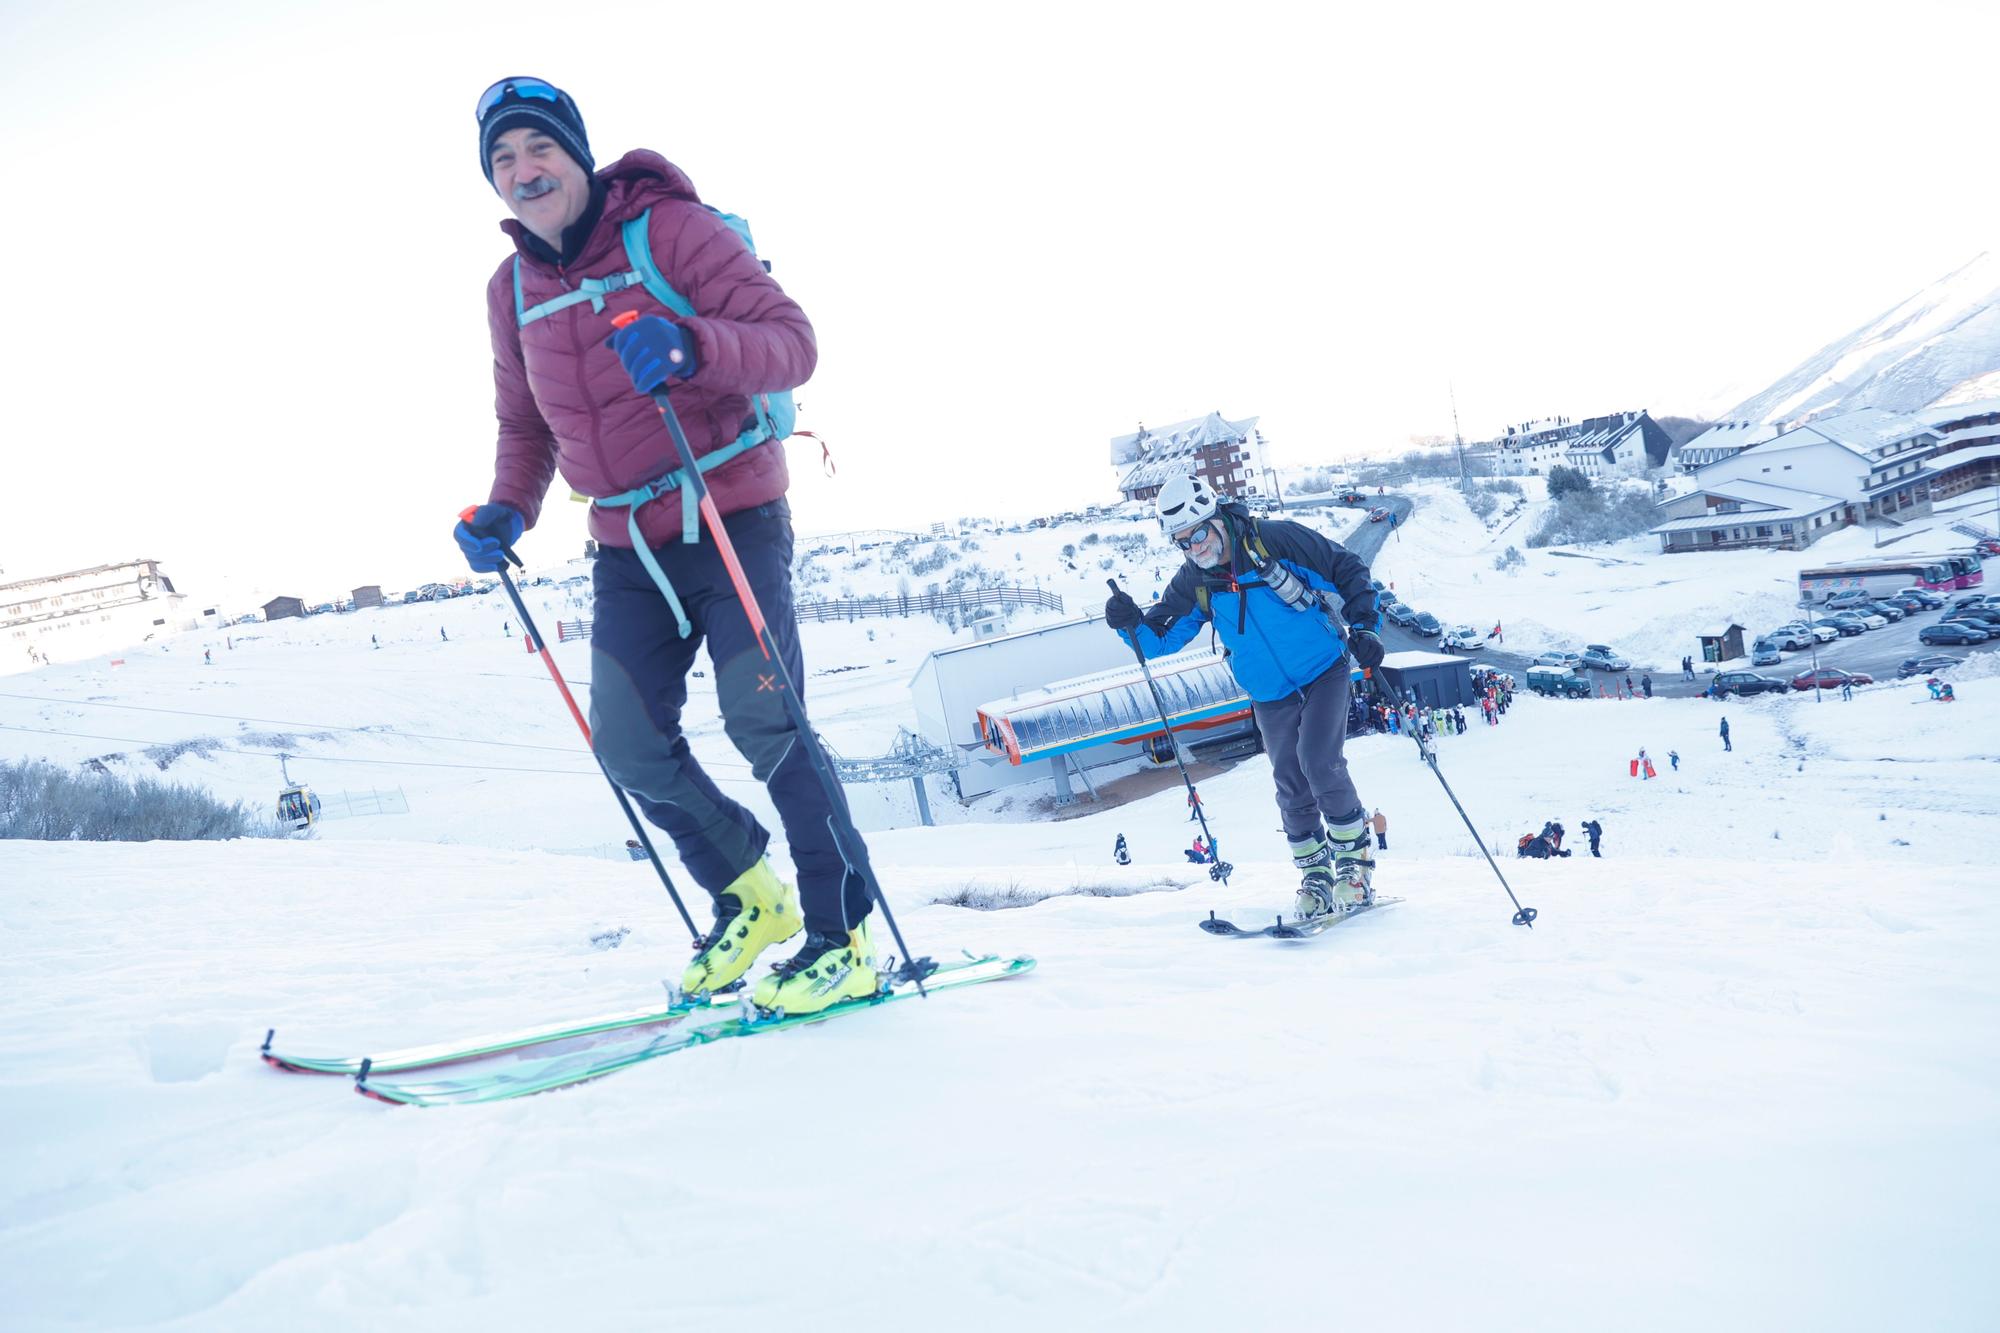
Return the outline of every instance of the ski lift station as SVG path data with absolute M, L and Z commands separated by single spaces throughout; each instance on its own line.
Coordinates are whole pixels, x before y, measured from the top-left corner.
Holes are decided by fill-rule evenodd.
M 1169 755 L 1157 705 L 1130 648 L 1098 618 L 1084 618 L 938 650 L 929 654 L 910 682 L 918 723 L 926 739 L 963 760 L 953 775 L 960 797 L 968 800 L 1005 787 L 1053 779 L 1059 794 L 1068 793 L 1070 773 Z M 1174 727 L 1200 733 L 1204 740 L 1230 740 L 1254 729 L 1249 701 L 1221 656 L 1213 653 L 1186 650 L 1148 663 Z

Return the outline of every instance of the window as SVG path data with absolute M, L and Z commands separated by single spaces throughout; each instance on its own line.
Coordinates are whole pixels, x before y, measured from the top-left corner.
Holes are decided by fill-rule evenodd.
M 1772 528 L 1766 525 L 1761 525 L 1755 528 L 1755 535 L 1759 538 L 1770 538 L 1773 534 Z
M 1793 524 L 1788 522 L 1778 524 L 1780 533 L 1788 536 L 1793 533 Z
M 1787 464 L 1783 466 L 1782 470 L 1787 471 L 1792 470 L 1792 465 Z

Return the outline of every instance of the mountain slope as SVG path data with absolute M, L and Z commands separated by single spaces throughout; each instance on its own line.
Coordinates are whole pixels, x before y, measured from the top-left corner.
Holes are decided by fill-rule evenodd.
M 2000 367 L 2000 254 L 1986 252 L 1843 338 L 1829 344 L 1779 380 L 1722 414 L 1722 419 L 1756 421 L 1793 420 L 1823 411 L 1871 406 L 1906 412 L 1922 407 L 1965 379 Z

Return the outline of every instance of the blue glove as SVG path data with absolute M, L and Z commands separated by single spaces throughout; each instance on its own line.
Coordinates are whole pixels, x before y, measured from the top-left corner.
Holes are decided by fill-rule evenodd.
M 505 568 L 507 561 L 505 550 L 519 541 L 525 529 L 524 517 L 511 506 L 494 503 L 482 505 L 461 518 L 455 527 L 453 535 L 474 572 L 495 572 Z
M 639 394 L 648 395 L 665 383 L 670 376 L 688 378 L 696 371 L 696 359 L 693 341 L 686 331 L 661 316 L 645 316 L 615 331 L 605 343 L 615 352 Z

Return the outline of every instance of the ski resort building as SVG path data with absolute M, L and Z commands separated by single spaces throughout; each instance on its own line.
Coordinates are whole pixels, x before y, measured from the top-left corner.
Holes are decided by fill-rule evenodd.
M 2000 486 L 2000 397 L 1977 401 L 1930 407 L 1913 414 L 1938 434 L 1939 444 L 1927 461 L 1935 474 L 1930 487 L 1933 500 L 1946 499 L 1980 488 Z
M 1671 439 L 1645 409 L 1576 421 L 1565 416 L 1509 426 L 1503 437 L 1485 444 L 1493 450 L 1496 471 L 1502 475 L 1546 476 L 1551 467 L 1564 464 L 1590 477 L 1617 475 L 1639 476 L 1666 463 Z
M 75 661 L 159 635 L 216 624 L 215 607 L 192 612 L 156 560 L 144 559 L 104 565 L 0 585 L 0 636 L 13 666 L 25 657 Z
M 1089 787 L 1089 770 L 1172 758 L 1155 703 L 1129 647 L 1094 616 L 947 647 L 930 653 L 909 682 L 920 733 L 929 744 L 961 758 L 952 780 L 962 801 L 1008 787 L 1053 780 L 1058 800 L 1069 800 L 1072 776 Z M 1149 664 L 1176 729 L 1197 752 L 1255 737 L 1249 701 L 1221 656 L 1187 650 Z
M 1118 488 L 1126 501 L 1150 501 L 1170 476 L 1198 476 L 1220 494 L 1242 498 L 1276 492 L 1275 475 L 1264 478 L 1269 467 L 1265 441 L 1256 428 L 1257 416 L 1233 422 L 1215 413 L 1152 431 L 1142 425 L 1137 432 L 1112 439 L 1109 462 L 1119 471 Z
M 1838 528 L 1871 521 L 1895 524 L 1931 513 L 1933 471 L 1928 463 L 1940 436 L 1919 419 L 1878 409 L 1867 408 L 1776 431 L 1770 439 L 1735 452 L 1695 471 L 1693 489 L 1663 501 L 1657 508 L 1664 521 L 1652 528 L 1664 553 L 1745 548 L 1801 549 Z

